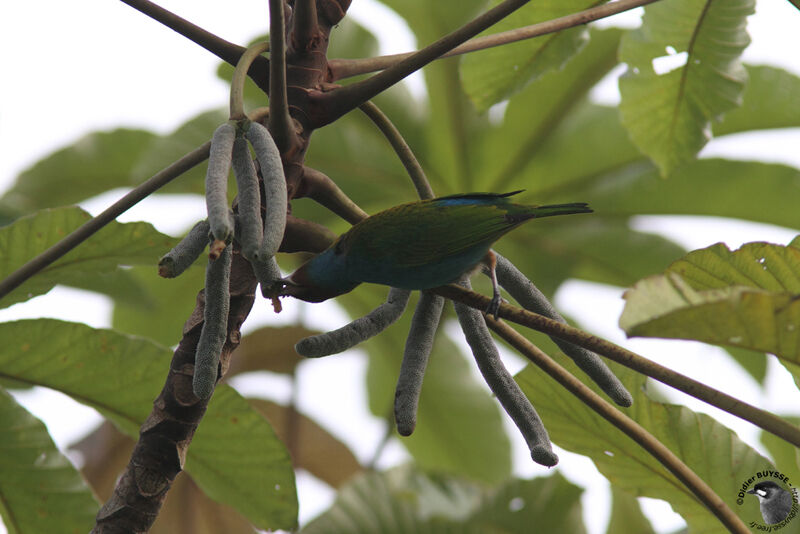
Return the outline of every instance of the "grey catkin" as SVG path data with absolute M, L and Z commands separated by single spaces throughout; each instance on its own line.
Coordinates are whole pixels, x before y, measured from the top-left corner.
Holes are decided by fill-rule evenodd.
M 235 137 L 235 127 L 228 123 L 224 123 L 215 130 L 212 139 L 206 177 L 206 202 L 209 222 L 212 234 L 216 240 L 227 243 L 233 235 L 234 229 L 233 214 L 228 204 L 227 193 L 227 182 L 231 164 L 233 144 Z
M 160 276 L 167 278 L 173 278 L 183 273 L 200 255 L 209 243 L 209 231 L 210 227 L 207 219 L 197 223 L 177 245 L 160 259 L 158 266 L 158 272 Z
M 320 357 L 342 352 L 380 333 L 397 320 L 402 314 L 407 304 L 410 294 L 409 290 L 391 288 L 385 302 L 367 314 L 338 329 L 318 335 L 302 339 L 295 345 L 295 349 L 300 355 L 308 357 Z
M 533 460 L 538 463 L 549 467 L 557 464 L 558 456 L 553 452 L 549 436 L 537 412 L 502 363 L 498 350 L 492 338 L 481 312 L 462 304 L 455 302 L 455 307 L 459 322 L 481 373 L 489 386 L 520 431 L 527 443 Z M 469 287 L 468 283 L 461 284 Z
M 262 244 L 258 252 L 260 258 L 264 259 L 274 256 L 282 241 L 286 224 L 287 200 L 287 187 L 280 154 L 269 131 L 262 124 L 255 122 L 251 122 L 245 135 L 252 145 L 260 165 L 263 179 L 265 198 L 265 211 Z
M 499 283 L 523 308 L 566 324 L 565 320 L 536 286 L 507 259 L 495 253 L 497 259 L 496 272 Z M 593 352 L 556 337 L 550 336 L 554 343 L 569 357 L 617 404 L 624 407 L 631 406 L 633 401 L 632 396 L 599 356 Z
M 263 234 L 259 184 L 255 166 L 251 157 L 247 141 L 244 137 L 238 136 L 233 143 L 232 164 L 237 183 L 238 193 L 238 238 L 243 256 L 250 261 L 253 261 L 261 245 Z
M 435 335 L 443 310 L 444 298 L 427 292 L 423 292 L 418 303 L 413 316 L 396 387 L 394 409 L 395 419 L 398 432 L 404 436 L 409 436 L 415 428 L 418 405 L 425 372 L 434 341 Z
M 196 351 L 193 381 L 193 391 L 196 396 L 203 399 L 210 398 L 217 380 L 219 360 L 227 335 L 227 324 L 230 302 L 229 284 L 232 259 L 232 245 L 228 245 L 216 260 L 209 260 L 206 273 L 204 321 Z

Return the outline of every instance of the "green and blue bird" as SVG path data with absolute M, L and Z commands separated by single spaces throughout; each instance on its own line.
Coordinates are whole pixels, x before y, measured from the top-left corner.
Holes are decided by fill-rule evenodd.
M 490 249 L 493 243 L 506 233 L 530 219 L 560 215 L 593 212 L 585 202 L 536 206 L 511 203 L 509 197 L 522 191 L 503 194 L 479 193 L 460 194 L 413 202 L 395 206 L 364 219 L 338 238 L 329 248 L 312 258 L 284 280 L 285 285 L 282 294 L 310 302 L 319 302 L 349 292 L 363 282 L 375 283 L 403 289 L 424 290 L 457 281 L 464 273 L 471 273 L 483 263 L 489 267 L 493 285 L 493 300 L 488 312 L 496 314 L 501 300 L 494 270 L 495 258 Z

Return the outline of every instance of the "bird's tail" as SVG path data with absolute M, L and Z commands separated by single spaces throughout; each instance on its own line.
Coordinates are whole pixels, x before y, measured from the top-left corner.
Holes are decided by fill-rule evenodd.
M 527 206 L 515 205 L 520 210 L 513 210 L 506 214 L 506 218 L 520 222 L 533 218 L 539 218 L 552 216 L 594 212 L 587 203 L 581 202 L 558 204 L 539 206 Z

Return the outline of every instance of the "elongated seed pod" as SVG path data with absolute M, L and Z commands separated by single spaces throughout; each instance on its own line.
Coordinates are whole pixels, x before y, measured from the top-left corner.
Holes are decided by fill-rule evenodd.
M 238 223 L 237 234 L 243 256 L 250 261 L 254 260 L 261 245 L 263 234 L 262 221 L 260 207 L 260 191 L 255 166 L 251 158 L 247 140 L 243 137 L 237 137 L 233 143 L 232 164 L 238 187 Z
M 158 272 L 160 276 L 167 278 L 173 278 L 183 273 L 200 255 L 209 243 L 209 225 L 206 219 L 195 224 L 185 237 L 171 250 L 161 258 L 158 264 Z
M 460 303 L 454 303 L 457 315 L 466 339 L 470 346 L 481 373 L 489 386 L 522 434 L 528 445 L 533 461 L 549 467 L 556 465 L 558 461 L 557 455 L 553 452 L 549 436 L 537 412 L 502 363 L 498 350 L 492 338 L 481 312 Z M 468 283 L 462 283 L 465 287 L 469 287 Z
M 235 137 L 235 128 L 229 123 L 224 123 L 215 130 L 212 139 L 206 177 L 206 200 L 209 224 L 214 238 L 219 241 L 229 242 L 234 232 L 233 216 L 228 204 L 227 193 L 227 182 L 231 164 L 233 144 Z
M 265 211 L 263 237 L 258 256 L 263 259 L 271 257 L 277 252 L 283 238 L 286 224 L 287 200 L 287 187 L 280 154 L 268 130 L 258 122 L 251 122 L 245 135 L 252 145 L 260 165 L 263 179 L 265 198 Z
M 336 330 L 302 339 L 295 345 L 295 349 L 300 355 L 308 357 L 320 357 L 338 353 L 348 349 L 380 333 L 397 320 L 402 314 L 407 304 L 410 294 L 410 290 L 391 288 L 385 302 L 364 316 Z
M 398 432 L 405 437 L 411 435 L 416 425 L 416 417 L 421 389 L 425 372 L 434 341 L 436 331 L 438 327 L 443 310 L 444 298 L 427 292 L 423 292 L 415 310 L 406 344 L 402 363 L 396 388 L 394 408 L 395 419 Z
M 617 404 L 624 407 L 631 406 L 633 402 L 632 396 L 599 356 L 589 350 L 556 337 L 550 336 L 556 345 L 569 357 Z M 495 253 L 497 259 L 496 270 L 498 281 L 523 308 L 566 324 L 566 321 L 531 281 L 526 277 L 507 259 Z
M 193 380 L 193 391 L 198 398 L 205 399 L 210 397 L 214 389 L 218 373 L 219 360 L 227 335 L 227 324 L 230 302 L 229 284 L 232 259 L 232 245 L 228 245 L 221 253 L 218 259 L 209 261 L 206 272 L 204 322 L 197 347 Z

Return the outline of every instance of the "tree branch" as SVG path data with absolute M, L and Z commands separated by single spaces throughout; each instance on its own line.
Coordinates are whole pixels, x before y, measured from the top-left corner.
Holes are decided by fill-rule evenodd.
M 276 144 L 282 154 L 287 152 L 294 145 L 296 136 L 288 109 L 288 103 L 286 77 L 286 52 L 285 33 L 284 0 L 269 0 L 270 20 L 270 88 L 269 92 L 270 102 L 269 129 Z
M 368 101 L 358 106 L 375 124 L 387 139 L 406 169 L 421 199 L 427 199 L 434 198 L 434 193 L 428 181 L 422 168 L 411 149 L 399 131 L 385 114 L 371 101 Z
M 580 12 L 555 19 L 495 34 L 472 39 L 441 55 L 438 59 L 454 56 L 533 38 L 581 25 L 655 2 L 656 0 L 620 0 L 616 2 L 607 3 Z M 332 81 L 389 68 L 412 56 L 416 52 L 411 52 L 377 57 L 358 59 L 332 59 L 328 62 Z
M 159 22 L 207 50 L 234 67 L 244 52 L 245 48 L 229 42 L 219 37 L 159 6 L 147 0 L 120 0 L 149 17 Z M 266 94 L 269 89 L 268 81 L 269 77 L 269 61 L 265 58 L 258 56 L 247 73 Z
M 196 306 L 184 329 L 184 335 L 173 356 L 164 387 L 153 405 L 153 410 L 141 428 L 139 438 L 127 467 L 118 481 L 113 493 L 98 513 L 92 534 L 108 534 L 124 532 L 147 532 L 155 520 L 165 497 L 178 473 L 182 470 L 188 447 L 206 410 L 209 401 L 199 399 L 191 392 L 196 348 L 202 327 L 205 302 L 203 290 L 198 295 Z M 220 359 L 223 372 L 229 367 L 227 363 L 233 350 L 238 346 L 241 335 L 239 329 L 249 313 L 255 298 L 256 280 L 249 262 L 235 249 L 231 273 L 230 292 L 231 296 L 226 340 Z
M 314 115 L 320 122 L 313 127 L 320 127 L 330 123 L 426 65 L 475 35 L 494 24 L 529 1 L 527 0 L 505 0 L 456 30 L 419 51 L 412 54 L 385 70 L 363 81 L 328 92 L 315 92 L 311 94 L 311 104 L 319 110 Z
M 613 343 L 568 325 L 502 302 L 499 311 L 500 317 L 586 348 L 625 366 L 747 421 L 775 435 L 800 448 L 800 428 L 767 411 L 758 408 L 658 364 Z M 438 294 L 484 311 L 490 303 L 490 298 L 451 284 L 430 290 Z
M 316 0 L 295 0 L 293 14 L 293 22 L 290 37 L 291 46 L 295 50 L 306 52 L 315 48 L 315 44 L 319 38 L 319 30 L 316 3 Z
M 731 532 L 744 534 L 749 532 L 748 528 L 712 489 L 677 456 L 646 429 L 605 400 L 507 324 L 486 316 L 486 324 L 521 353 L 598 414 L 627 435 L 654 457 L 684 484 L 720 521 Z
M 171 181 L 208 158 L 210 147 L 209 141 L 196 149 L 190 152 L 135 188 L 109 207 L 40 254 L 27 262 L 12 273 L 0 283 L 0 299 L 7 295 L 21 284 L 83 242 L 117 217 L 148 196 Z
M 333 180 L 323 173 L 306 165 L 303 169 L 303 175 L 295 198 L 307 197 L 314 200 L 351 224 L 355 224 L 369 216 L 343 192 Z

